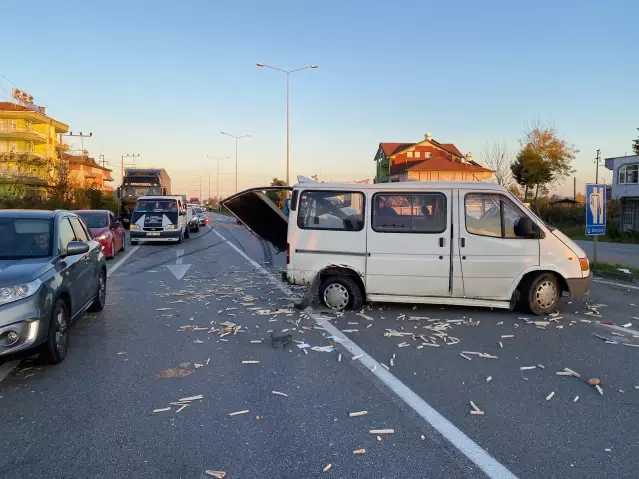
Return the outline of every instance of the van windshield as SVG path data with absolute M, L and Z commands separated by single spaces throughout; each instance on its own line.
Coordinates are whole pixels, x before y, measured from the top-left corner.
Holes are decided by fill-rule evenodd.
M 510 194 L 511 198 L 513 199 L 526 211 L 540 224 L 548 228 L 551 232 L 558 228 L 548 224 L 539 217 L 531 208 L 527 207 L 525 203 L 523 203 L 516 195 Z
M 135 210 L 137 212 L 177 212 L 178 208 L 177 201 L 169 199 L 146 199 L 142 200 L 138 200 Z

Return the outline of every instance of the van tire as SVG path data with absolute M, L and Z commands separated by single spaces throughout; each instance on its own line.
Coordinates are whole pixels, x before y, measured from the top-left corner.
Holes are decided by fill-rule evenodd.
M 319 289 L 319 297 L 321 302 L 330 309 L 337 311 L 345 309 L 358 309 L 362 307 L 364 301 L 363 297 L 363 293 L 357 282 L 348 276 L 342 275 L 335 275 L 327 277 L 323 280 Z
M 558 279 L 554 273 L 546 272 L 533 277 L 526 286 L 524 299 L 526 298 L 528 307 L 533 314 L 541 316 L 555 312 L 559 304 L 562 294 Z
M 190 231 L 188 227 L 186 227 L 184 231 L 184 238 L 186 239 L 190 238 Z

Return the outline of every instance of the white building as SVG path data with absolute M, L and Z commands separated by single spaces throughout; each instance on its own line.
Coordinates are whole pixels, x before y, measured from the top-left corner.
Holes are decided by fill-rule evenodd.
M 620 229 L 623 231 L 639 231 L 639 155 L 605 158 L 605 167 L 613 172 L 612 193 L 612 199 L 620 200 L 621 204 L 621 216 Z

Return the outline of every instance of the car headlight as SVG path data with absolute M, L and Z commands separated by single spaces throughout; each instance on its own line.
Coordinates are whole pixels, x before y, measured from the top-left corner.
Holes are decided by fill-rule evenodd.
M 131 223 L 130 226 L 130 228 L 128 229 L 132 230 L 137 229 L 137 226 L 135 224 Z
M 98 236 L 95 239 L 99 241 L 106 240 L 107 238 L 107 234 L 102 234 Z
M 172 230 L 177 229 L 177 226 L 179 226 L 174 224 L 170 224 L 165 226 L 165 230 Z
M 37 292 L 43 282 L 38 279 L 31 282 L 14 286 L 0 288 L 0 305 L 20 300 L 31 296 Z

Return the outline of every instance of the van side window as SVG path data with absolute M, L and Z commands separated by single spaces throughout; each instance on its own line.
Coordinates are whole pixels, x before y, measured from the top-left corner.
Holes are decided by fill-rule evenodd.
M 400 194 L 396 193 L 384 194 L 377 193 L 373 197 L 373 213 L 372 226 L 374 231 L 392 233 L 442 233 L 447 229 L 446 196 L 440 193 L 414 193 Z
M 500 195 L 490 194 L 468 194 L 465 198 L 466 229 L 469 233 L 477 235 L 502 238 L 517 238 L 514 229 L 516 224 L 524 215 L 504 197 Z
M 361 231 L 364 226 L 364 195 L 359 192 L 329 191 L 316 191 L 306 190 L 301 193 L 298 208 L 297 224 L 300 229 L 319 230 L 352 231 Z

